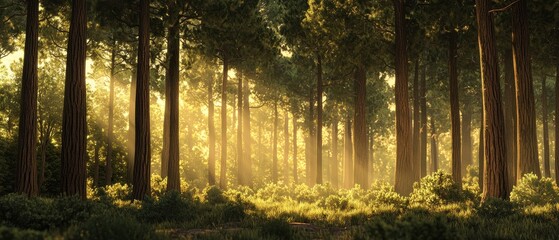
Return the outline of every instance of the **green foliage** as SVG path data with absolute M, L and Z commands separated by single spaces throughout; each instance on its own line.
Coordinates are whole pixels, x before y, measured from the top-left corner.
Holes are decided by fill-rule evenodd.
M 445 217 L 439 215 L 433 216 L 410 215 L 410 214 L 401 219 L 391 220 L 386 220 L 378 218 L 366 223 L 363 227 L 354 231 L 353 236 L 354 239 L 456 239 L 456 232 L 453 230 Z
M 131 216 L 122 215 L 115 213 L 107 213 L 109 214 L 97 215 L 92 217 L 83 223 L 72 226 L 65 234 L 65 239 L 86 239 L 90 240 L 115 239 L 160 239 L 161 237 L 156 234 L 152 226 L 141 223 Z
M 277 219 L 270 219 L 272 220 L 265 221 L 260 227 L 261 234 L 268 237 L 272 238 L 283 239 L 292 239 L 294 234 L 293 230 L 289 224 L 285 220 Z
M 517 205 L 508 201 L 497 198 L 488 198 L 478 207 L 477 212 L 481 217 L 490 218 L 500 218 L 509 216 L 514 214 L 517 209 Z
M 9 240 L 40 240 L 45 238 L 45 234 L 42 232 L 27 229 L 23 230 L 15 228 L 12 228 L 4 226 L 0 226 L 0 239 Z
M 172 191 L 164 194 L 157 200 L 151 198 L 145 199 L 142 203 L 139 213 L 139 218 L 148 222 L 162 222 L 166 221 L 173 222 L 177 222 L 191 220 L 197 215 L 196 203 L 190 195 L 185 194 L 181 195 L 178 191 Z
M 227 202 L 226 198 L 223 194 L 222 190 L 215 186 L 208 186 L 210 187 L 206 187 L 203 191 L 203 196 L 204 202 L 205 202 L 209 204 L 222 204 Z
M 465 197 L 459 185 L 452 180 L 452 176 L 441 171 L 438 171 L 421 179 L 419 183 L 414 183 L 414 189 L 410 197 L 410 204 L 422 206 L 437 206 L 461 201 L 465 199 Z
M 531 174 L 525 174 L 519 182 L 514 186 L 512 191 L 510 197 L 511 202 L 517 203 L 524 206 L 537 205 L 554 204 L 559 203 L 559 189 L 551 178 L 538 178 L 535 174 L 529 173 Z

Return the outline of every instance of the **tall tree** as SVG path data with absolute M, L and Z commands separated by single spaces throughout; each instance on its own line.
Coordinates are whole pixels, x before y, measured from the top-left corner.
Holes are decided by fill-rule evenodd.
M 450 82 L 449 85 L 450 92 L 451 120 L 452 151 L 452 173 L 453 179 L 460 187 L 462 181 L 461 170 L 461 149 L 460 126 L 460 112 L 459 107 L 458 84 L 457 61 L 457 36 L 455 31 L 451 31 L 449 35 L 449 40 L 448 57 Z
M 250 108 L 249 95 L 250 95 L 248 78 L 245 77 L 243 86 L 243 109 L 242 113 L 243 121 L 242 119 L 243 129 L 243 141 L 242 139 L 244 145 L 243 149 L 244 153 L 243 164 L 241 168 L 243 172 L 242 177 L 243 175 L 243 184 L 248 186 L 252 186 L 253 179 L 252 178 L 252 166 L 251 151 L 252 147 L 251 140 L 251 135 L 250 112 Z
M 214 110 L 213 87 L 213 76 L 210 75 L 208 78 L 208 143 L 209 147 L 208 164 L 208 182 L 210 186 L 216 185 L 215 170 L 215 153 L 216 137 L 214 119 Z
M 220 187 L 224 189 L 227 187 L 227 176 L 226 178 L 227 168 L 227 92 L 226 94 L 227 87 L 228 69 L 229 71 L 228 60 L 224 56 L 223 61 L 222 81 L 221 90 L 221 147 L 220 176 Z
M 414 168 L 413 173 L 418 176 L 415 178 L 421 178 L 421 161 L 420 156 L 421 158 L 420 137 L 420 127 L 421 123 L 420 114 L 420 102 L 419 79 L 419 66 L 420 68 L 419 60 L 419 56 L 415 60 L 415 65 L 413 83 L 413 140 L 412 138 L 413 144 L 413 164 Z
M 279 122 L 278 115 L 278 109 L 277 102 L 278 101 L 274 102 L 273 127 L 273 157 L 272 162 L 273 160 L 272 167 L 272 181 L 275 183 L 279 182 L 278 181 L 278 120 Z
M 22 76 L 21 93 L 18 144 L 18 148 L 17 152 L 18 156 L 16 187 L 17 193 L 23 193 L 31 197 L 37 195 L 39 190 L 37 182 L 36 146 L 37 138 L 37 95 L 38 87 L 37 85 L 38 79 L 37 73 L 38 59 L 39 4 L 38 0 L 27 0 L 27 13 L 25 43 L 24 58 L 24 63 Z
M 431 142 L 430 147 L 431 145 L 431 160 L 432 172 L 434 172 L 438 171 L 439 168 L 438 163 L 438 156 L 437 137 L 435 125 L 435 122 L 433 117 L 431 117 L 430 125 L 431 133 Z
M 169 141 L 168 168 L 167 191 L 173 190 L 180 191 L 180 184 L 179 133 L 179 76 L 180 54 L 180 22 L 178 6 L 176 0 L 171 0 L 168 5 L 169 11 L 169 21 L 167 41 L 167 59 L 168 63 L 166 81 L 165 85 L 169 87 L 169 91 L 166 97 L 166 102 L 169 101 Z
M 549 148 L 548 117 L 547 95 L 546 90 L 547 86 L 546 85 L 546 78 L 545 73 L 542 79 L 542 90 L 541 94 L 542 108 L 542 113 L 543 135 L 543 157 L 544 177 L 551 177 L 550 164 L 550 152 Z
M 513 48 L 514 70 L 516 87 L 517 127 L 517 143 L 518 147 L 517 166 L 517 173 L 516 177 L 518 181 L 525 173 L 534 173 L 541 177 L 538 156 L 536 130 L 536 120 L 531 65 L 531 60 L 529 50 L 529 38 L 528 25 L 527 0 L 519 0 L 514 4 L 512 14 L 512 22 L 513 32 L 512 36 Z
M 242 78 L 243 78 L 242 70 L 240 70 L 239 75 L 237 81 L 237 106 L 238 104 L 237 113 L 238 117 L 237 126 L 237 152 L 238 174 L 237 178 L 240 185 L 246 185 L 246 184 L 243 178 L 244 172 L 243 174 L 244 162 L 245 162 L 243 150 L 243 119 L 244 121 L 243 114 L 243 82 Z
M 395 16 L 395 34 L 396 50 L 395 54 L 396 72 L 395 88 L 396 116 L 396 139 L 397 143 L 396 170 L 396 182 L 395 190 L 402 195 L 407 195 L 411 193 L 415 179 L 413 179 L 414 173 L 413 174 L 412 149 L 411 142 L 412 138 L 408 92 L 408 70 L 407 47 L 405 17 L 405 0 L 393 0 Z
M 427 174 L 427 123 L 427 112 L 426 91 L 427 93 L 426 84 L 426 68 L 425 65 L 422 69 L 421 77 L 420 90 L 420 98 L 421 118 L 421 138 L 420 142 L 421 146 L 421 156 L 420 160 L 421 164 L 421 178 L 425 177 Z
M 298 155 L 297 141 L 298 137 L 297 132 L 297 119 L 295 115 L 294 114 L 292 120 L 293 138 L 293 142 L 292 140 L 293 148 L 292 158 L 293 168 L 293 175 L 294 183 L 297 184 L 298 182 L 298 172 L 297 165 L 298 167 L 297 153 Z
M 500 198 L 504 199 L 508 198 L 507 171 L 506 152 L 504 138 L 504 124 L 503 113 L 501 103 L 501 93 L 499 81 L 499 72 L 496 48 L 492 13 L 490 13 L 491 1 L 487 0 L 476 0 L 476 11 L 478 30 L 478 40 L 480 55 L 480 65 L 482 76 L 483 104 L 484 120 L 483 128 L 484 134 L 484 169 L 483 192 L 482 199 L 484 200 L 490 197 Z
M 353 126 L 354 131 L 353 134 L 354 178 L 354 183 L 360 185 L 365 188 L 368 187 L 368 140 L 367 135 L 366 112 L 366 72 L 363 65 L 355 69 L 354 78 L 354 96 L 355 102 Z
M 82 198 L 86 199 L 86 161 L 87 157 L 86 148 L 87 127 L 86 116 L 86 95 L 85 74 L 86 52 L 86 27 L 87 23 L 86 12 L 86 4 L 85 0 L 72 0 L 72 12 L 68 42 L 65 87 L 63 114 L 62 135 L 62 153 L 61 157 L 62 183 L 62 192 L 66 195 L 78 195 Z
M 332 142 L 332 156 L 331 163 L 332 167 L 331 174 L 331 181 L 332 185 L 335 189 L 339 187 L 339 173 L 338 152 L 338 121 L 335 112 L 332 121 L 332 136 L 331 134 Z
M 343 166 L 344 186 L 346 188 L 352 188 L 354 184 L 353 177 L 352 179 L 353 173 L 353 160 L 352 127 L 351 120 L 349 116 L 347 116 L 344 125 L 344 162 Z
M 516 113 L 516 95 L 513 63 L 512 52 L 512 46 L 508 46 L 504 53 L 504 75 L 505 79 L 504 84 L 504 112 L 505 126 L 506 146 L 508 166 L 508 180 L 509 188 L 511 191 L 516 182 L 517 148 L 517 131 L 516 124 L 517 120 Z
M 108 134 L 106 154 L 105 177 L 105 185 L 112 185 L 112 174 L 113 172 L 112 167 L 113 147 L 114 131 L 113 127 L 114 123 L 114 112 L 115 84 L 116 78 L 115 74 L 116 56 L 117 47 L 116 44 L 116 40 L 113 40 L 113 45 L 111 51 L 110 75 L 109 92 L 109 99 Z
M 142 200 L 146 195 L 150 195 L 151 189 L 150 185 L 151 179 L 150 171 L 151 167 L 150 122 L 149 99 L 149 81 L 150 77 L 149 73 L 150 68 L 149 37 L 150 33 L 149 29 L 150 25 L 149 18 L 149 0 L 140 0 L 139 9 L 139 17 L 140 23 L 139 28 L 138 63 L 137 68 L 135 116 L 135 152 L 132 199 Z
M 283 169 L 284 183 L 289 183 L 289 166 L 288 162 L 289 156 L 289 115 L 287 108 L 284 113 L 284 126 L 283 131 L 284 135 L 283 156 Z

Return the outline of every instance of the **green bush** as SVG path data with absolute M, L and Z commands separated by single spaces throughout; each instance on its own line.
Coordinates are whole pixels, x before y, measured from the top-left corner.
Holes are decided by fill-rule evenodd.
M 433 239 L 440 240 L 457 238 L 457 234 L 445 217 L 437 215 L 435 216 L 421 216 L 409 215 L 408 217 L 401 219 L 394 219 L 390 221 L 378 218 L 364 224 L 365 225 L 353 231 L 353 239 Z
M 40 240 L 45 238 L 45 234 L 42 232 L 37 231 L 33 230 L 23 230 L 15 228 L 11 228 L 3 226 L 0 226 L 0 239 L 7 240 Z
M 223 204 L 227 202 L 228 201 L 224 194 L 222 190 L 215 186 L 208 186 L 210 187 L 206 187 L 203 191 L 203 198 L 205 203 L 212 204 Z
M 162 237 L 157 235 L 150 225 L 142 224 L 133 217 L 131 216 L 120 215 L 115 213 L 110 213 L 106 214 L 91 217 L 90 219 L 83 223 L 72 226 L 65 234 L 65 239 L 85 239 L 90 240 L 117 239 L 122 240 L 131 239 L 129 240 L 138 239 L 157 239 Z
M 481 204 L 477 209 L 478 215 L 485 218 L 501 218 L 509 216 L 514 214 L 517 208 L 517 205 L 508 201 L 502 199 L 496 198 L 489 198 L 484 201 Z
M 465 199 L 463 192 L 461 190 L 459 185 L 452 180 L 452 176 L 441 171 L 438 171 L 421 179 L 419 183 L 415 183 L 413 191 L 410 197 L 410 203 L 414 205 L 427 206 L 438 206 L 444 204 L 459 202 Z
M 178 191 L 171 191 L 160 196 L 159 199 L 147 198 L 141 203 L 141 207 L 139 211 L 139 218 L 148 222 L 177 222 L 191 220 L 196 216 L 197 212 L 196 204 L 191 195 L 185 194 L 181 195 Z
M 272 220 L 264 221 L 260 227 L 260 231 L 262 235 L 267 237 L 281 239 L 292 239 L 294 235 L 293 229 L 291 227 L 285 220 L 277 219 L 270 219 Z
M 559 203 L 559 190 L 551 178 L 538 178 L 535 174 L 531 173 L 529 174 L 525 174 L 522 178 L 513 189 L 510 196 L 510 201 L 519 204 L 523 206 L 532 206 Z

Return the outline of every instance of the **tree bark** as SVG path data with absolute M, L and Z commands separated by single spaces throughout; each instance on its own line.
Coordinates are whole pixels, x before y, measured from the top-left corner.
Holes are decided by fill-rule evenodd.
M 214 118 L 214 111 L 213 88 L 213 76 L 209 76 L 208 81 L 209 81 L 208 86 L 208 143 L 209 147 L 208 164 L 208 182 L 210 186 L 214 186 L 216 184 L 215 163 L 215 156 L 216 136 Z
M 151 153 L 150 118 L 149 103 L 150 95 L 149 90 L 150 70 L 149 61 L 150 57 L 149 48 L 149 0 L 140 0 L 140 12 L 139 38 L 138 57 L 136 94 L 135 119 L 135 152 L 132 199 L 143 200 L 145 196 L 149 196 L 151 191 L 150 182 L 151 184 Z
M 161 159 L 161 167 L 160 174 L 163 179 L 168 177 L 168 165 L 169 153 L 170 135 L 169 137 L 170 131 L 170 103 L 169 99 L 171 88 L 170 90 L 169 77 L 167 74 L 165 81 L 166 82 L 165 87 L 165 94 L 166 98 L 165 102 L 164 117 L 162 146 Z
M 237 113 L 238 117 L 237 126 L 237 178 L 240 185 L 247 185 L 244 176 L 244 172 L 245 166 L 244 168 L 245 161 L 244 163 L 243 142 L 243 89 L 242 70 L 239 70 L 239 75 L 237 83 L 237 100 L 238 104 Z
M 352 127 L 351 120 L 349 114 L 348 115 L 345 122 L 344 129 L 344 168 L 343 172 L 344 178 L 344 187 L 348 189 L 354 187 L 353 174 L 353 153 L 352 132 Z
M 112 43 L 113 44 L 111 53 L 110 74 L 109 106 L 108 127 L 108 134 L 106 154 L 107 154 L 106 158 L 105 173 L 105 185 L 112 185 L 112 171 L 113 173 L 112 167 L 113 147 L 114 129 L 113 131 L 114 119 L 114 113 L 115 83 L 115 74 L 116 52 L 116 42 L 114 39 Z
M 395 190 L 402 195 L 408 195 L 412 192 L 413 184 L 417 180 L 413 171 L 412 152 L 412 138 L 408 90 L 408 70 L 407 47 L 404 0 L 393 0 L 395 15 L 395 23 L 396 61 L 395 99 L 396 107 L 396 131 L 397 147 L 395 183 Z
M 72 14 L 68 42 L 65 87 L 62 133 L 62 154 L 61 158 L 62 182 L 62 190 L 63 194 L 68 196 L 79 195 L 82 199 L 86 199 L 86 165 L 87 157 L 86 140 L 87 136 L 86 103 L 85 65 L 86 61 L 86 27 L 87 23 L 86 12 L 86 4 L 85 0 L 72 0 Z
M 461 148 L 460 125 L 460 111 L 459 107 L 458 84 L 457 61 L 457 42 L 456 35 L 457 33 L 453 30 L 450 34 L 449 39 L 448 56 L 450 83 L 449 81 L 450 97 L 450 107 L 451 125 L 452 147 L 452 174 L 454 182 L 461 186 L 462 179 L 461 172 Z
M 317 118 L 316 141 L 316 184 L 322 184 L 323 180 L 323 169 L 322 164 L 323 166 L 322 151 L 322 126 L 323 102 L 322 98 L 323 92 L 322 67 L 322 60 L 320 54 L 317 54 Z
M 419 88 L 419 56 L 415 61 L 415 72 L 413 80 L 413 140 L 412 138 L 413 144 L 412 143 L 413 149 L 413 172 L 416 176 L 415 175 L 415 179 L 421 179 L 421 161 L 420 156 L 421 158 L 420 137 L 420 127 L 421 123 L 420 116 L 420 102 L 419 97 L 420 99 Z
M 252 170 L 251 147 L 251 135 L 250 114 L 249 95 L 250 93 L 248 84 L 248 78 L 245 77 L 243 87 L 243 110 L 242 114 L 243 120 L 242 119 L 243 127 L 243 139 L 244 147 L 243 145 L 244 154 L 243 175 L 245 180 L 244 184 L 248 186 L 252 186 Z
M 316 153 L 317 153 L 316 149 L 317 145 L 314 124 L 314 105 L 315 101 L 314 96 L 314 92 L 311 87 L 309 98 L 309 116 L 308 120 L 309 136 L 309 148 L 310 146 L 307 162 L 308 171 L 307 172 L 307 181 L 310 186 L 315 186 L 317 177 L 316 175 L 317 171 L 316 160 L 317 158 Z
M 472 112 L 471 108 L 470 103 L 466 103 L 463 110 L 462 115 L 462 129 L 461 127 L 462 135 L 462 143 L 461 147 L 462 151 L 461 153 L 462 167 L 462 176 L 467 176 L 467 167 L 472 165 L 473 161 L 472 142 L 471 132 Z
M 353 141 L 354 153 L 354 182 L 364 188 L 368 187 L 367 183 L 368 177 L 368 139 L 367 134 L 366 111 L 367 113 L 366 104 L 366 72 L 364 67 L 359 67 L 355 70 L 354 81 L 354 97 L 355 101 Z
M 95 141 L 94 152 L 94 166 L 93 183 L 93 187 L 95 188 L 99 186 L 99 179 L 100 163 L 99 154 L 100 148 L 99 143 L 96 139 Z
M 332 187 L 336 189 L 339 187 L 339 172 L 338 151 L 338 121 L 337 116 L 334 115 L 332 121 L 332 162 L 331 160 L 332 166 L 331 177 Z
M 529 173 L 533 173 L 540 177 L 541 173 L 539 166 L 536 130 L 536 117 L 534 99 L 531 65 L 531 60 L 529 50 L 529 36 L 528 27 L 527 4 L 526 0 L 520 0 L 513 6 L 512 17 L 513 21 L 512 25 L 513 29 L 512 39 L 513 45 L 514 70 L 516 87 L 517 119 L 517 143 L 518 147 L 517 166 L 517 180 L 521 179 L 524 174 Z
M 274 102 L 274 116 L 273 137 L 273 155 L 272 176 L 272 181 L 275 183 L 279 182 L 278 181 L 278 120 L 278 111 L 277 102 Z
M 507 158 L 509 189 L 510 191 L 516 183 L 517 150 L 516 140 L 517 136 L 516 109 L 516 96 L 512 51 L 512 47 L 505 49 L 504 60 L 505 87 L 504 94 L 504 107 L 505 131 Z
M 430 126 L 431 130 L 431 159 L 432 171 L 433 173 L 438 171 L 438 156 L 437 137 L 435 125 L 435 122 L 433 117 L 431 117 L 431 122 Z
M 421 179 L 427 175 L 427 151 L 426 153 L 427 147 L 427 114 L 426 93 L 427 89 L 426 88 L 426 69 L 425 65 L 422 69 L 422 73 L 420 87 L 420 94 L 421 102 L 420 100 L 421 116 L 421 125 L 420 129 L 421 133 L 421 148 L 420 146 L 421 154 L 420 160 L 421 162 Z
M 482 76 L 483 101 L 484 117 L 484 147 L 485 165 L 482 200 L 492 197 L 506 199 L 508 198 L 508 193 L 506 151 L 504 139 L 504 125 L 503 112 L 501 104 L 501 93 L 499 81 L 499 73 L 497 57 L 492 13 L 489 13 L 491 1 L 487 0 L 476 0 L 476 9 L 478 28 L 478 41 L 480 52 L 480 64 Z
M 546 78 L 545 74 L 542 78 L 542 113 L 543 135 L 543 152 L 544 172 L 544 176 L 547 177 L 551 177 L 550 166 L 550 159 L 549 140 L 548 117 L 548 111 L 546 91 Z
M 293 161 L 293 172 L 294 184 L 298 184 L 298 163 L 297 156 L 298 152 L 297 143 L 297 119 L 294 114 L 292 120 L 293 138 L 293 142 L 292 140 L 293 148 L 293 157 L 292 155 Z
M 478 155 L 478 181 L 480 189 L 483 190 L 483 186 L 485 163 L 484 142 L 485 142 L 484 137 L 484 121 L 483 106 L 482 106 L 480 126 L 479 134 Z
M 30 197 L 36 196 L 39 191 L 39 186 L 37 182 L 36 145 L 37 141 L 37 108 L 38 74 L 37 70 L 38 62 L 38 58 L 39 4 L 38 0 L 27 0 L 27 6 L 26 29 L 25 41 L 24 62 L 22 77 L 20 111 L 18 134 L 18 145 L 17 154 L 18 158 L 16 178 L 16 192 L 24 194 Z
M 227 87 L 228 67 L 228 61 L 224 57 L 223 64 L 223 75 L 221 93 L 221 153 L 221 158 L 220 181 L 220 187 L 224 190 L 227 186 L 227 179 L 226 175 L 227 163 L 227 98 L 226 91 Z
M 289 117 L 288 112 L 289 111 L 285 110 L 284 117 L 284 128 L 283 130 L 284 134 L 284 138 L 283 167 L 284 184 L 290 183 L 289 182 L 289 166 L 288 162 L 289 154 Z
M 167 191 L 175 190 L 176 191 L 180 191 L 180 179 L 179 126 L 179 81 L 180 59 L 180 30 L 179 13 L 173 1 L 171 1 L 171 18 L 173 24 L 169 27 L 168 34 L 168 55 L 169 60 L 168 71 L 168 76 L 169 94 L 166 102 L 169 101 L 169 129 L 168 168 L 167 172 L 168 176 L 167 181 Z
M 133 67 L 131 77 L 131 81 L 129 97 L 129 107 L 128 130 L 128 148 L 127 169 L 127 180 L 129 184 L 133 183 L 134 165 L 135 155 L 134 157 L 135 151 L 135 113 L 135 109 L 136 103 L 135 103 L 137 87 L 137 67 Z
M 556 72 L 555 93 L 556 97 L 555 100 L 555 165 L 555 174 L 556 184 L 558 184 L 559 186 L 559 59 L 557 64 L 556 62 Z M 559 36 L 559 25 L 556 31 Z M 559 54 L 558 52 L 558 56 L 559 58 Z

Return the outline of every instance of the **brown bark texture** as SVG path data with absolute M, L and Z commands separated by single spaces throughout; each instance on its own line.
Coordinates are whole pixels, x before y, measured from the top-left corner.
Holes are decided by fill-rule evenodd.
M 512 47 L 505 49 L 504 60 L 504 72 L 505 78 L 504 101 L 504 110 L 506 146 L 507 156 L 509 190 L 511 190 L 513 185 L 515 185 L 516 181 L 517 152 L 517 144 L 516 140 L 517 136 L 516 121 L 517 121 L 516 114 L 516 96 L 513 61 L 512 54 Z
M 368 139 L 367 134 L 366 111 L 366 72 L 364 67 L 358 67 L 355 71 L 354 80 L 355 102 L 353 124 L 354 122 L 353 137 L 354 161 L 354 183 L 359 185 L 364 188 L 368 188 Z

